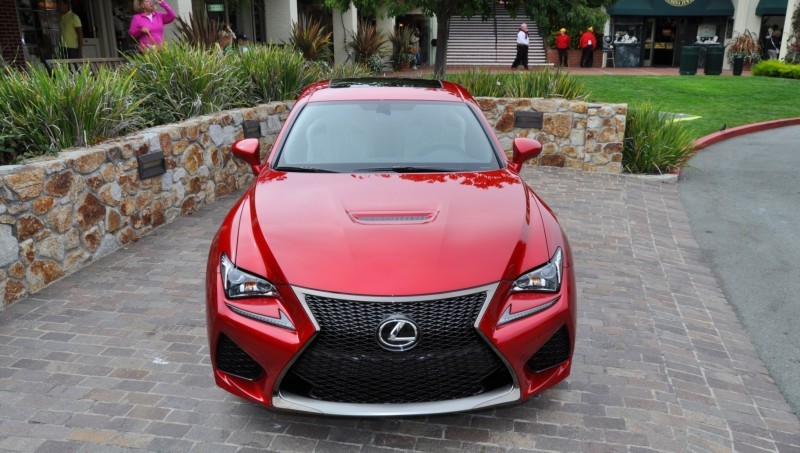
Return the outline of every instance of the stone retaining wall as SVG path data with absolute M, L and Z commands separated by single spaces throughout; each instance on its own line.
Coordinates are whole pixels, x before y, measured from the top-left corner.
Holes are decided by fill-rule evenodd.
M 34 293 L 50 283 L 111 252 L 142 237 L 154 228 L 190 213 L 222 196 L 247 187 L 253 179 L 250 167 L 232 156 L 231 145 L 243 136 L 242 121 L 255 120 L 260 122 L 263 156 L 273 142 L 294 103 L 277 102 L 253 108 L 224 112 L 179 123 L 150 129 L 90 148 L 64 151 L 57 157 L 38 158 L 24 165 L 0 167 L 0 301 L 5 305 Z M 575 168 L 596 172 L 620 173 L 626 106 L 591 104 L 558 100 L 502 99 L 478 98 L 479 103 L 508 153 L 514 136 L 527 136 L 540 140 L 544 146 L 543 154 L 534 164 Z M 136 156 L 156 152 L 165 154 L 167 173 L 153 178 L 140 180 Z M 542 129 L 514 129 L 514 112 L 520 110 L 544 112 Z

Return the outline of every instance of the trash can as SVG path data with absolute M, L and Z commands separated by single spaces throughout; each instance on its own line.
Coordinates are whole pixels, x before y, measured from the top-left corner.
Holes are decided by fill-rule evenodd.
M 706 59 L 704 69 L 704 73 L 707 75 L 720 75 L 722 71 L 724 50 L 723 46 L 717 45 L 707 47 Z
M 698 61 L 699 47 L 695 46 L 681 46 L 680 68 L 679 71 L 680 75 L 695 75 L 697 71 Z

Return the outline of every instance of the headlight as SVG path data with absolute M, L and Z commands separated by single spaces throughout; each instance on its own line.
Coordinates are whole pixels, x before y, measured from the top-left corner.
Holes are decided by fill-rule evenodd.
M 548 263 L 517 278 L 514 283 L 512 290 L 515 291 L 556 292 L 560 290 L 562 274 L 562 252 L 560 246 L 554 254 Z
M 270 282 L 265 279 L 244 271 L 236 267 L 223 252 L 220 259 L 220 268 L 222 276 L 222 281 L 226 296 L 230 299 L 253 297 L 275 297 L 278 295 L 276 289 Z

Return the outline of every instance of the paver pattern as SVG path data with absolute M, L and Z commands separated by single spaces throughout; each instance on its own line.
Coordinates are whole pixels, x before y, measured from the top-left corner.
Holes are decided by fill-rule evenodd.
M 272 412 L 216 389 L 211 376 L 205 328 L 203 273 L 207 250 L 214 231 L 235 199 L 230 197 L 170 224 L 0 312 L 0 451 L 72 452 L 77 451 L 322 451 L 603 451 L 800 451 L 800 423 L 775 385 L 701 255 L 687 222 L 676 186 L 614 175 L 588 174 L 568 169 L 530 168 L 523 174 L 555 211 L 571 239 L 579 284 L 579 331 L 572 375 L 567 381 L 521 405 L 463 414 L 395 419 L 323 418 Z

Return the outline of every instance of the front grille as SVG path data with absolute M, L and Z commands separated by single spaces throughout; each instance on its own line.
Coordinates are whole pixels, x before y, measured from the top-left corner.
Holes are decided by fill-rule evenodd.
M 560 364 L 569 358 L 570 345 L 568 333 L 566 326 L 564 326 L 555 334 L 528 360 L 527 365 L 530 370 L 535 372 L 539 372 Z
M 263 370 L 261 366 L 229 338 L 225 335 L 221 334 L 218 339 L 216 353 L 216 359 L 217 367 L 220 371 L 249 380 L 254 380 L 261 376 Z
M 320 326 L 319 333 L 290 369 L 281 384 L 282 390 L 325 401 L 348 403 L 407 403 L 441 401 L 469 397 L 510 384 L 512 380 L 507 368 L 476 331 L 474 324 L 487 296 L 485 292 L 435 300 L 403 302 L 378 302 L 345 300 L 308 295 L 305 300 Z M 380 347 L 377 341 L 377 328 L 388 316 L 402 314 L 415 322 L 419 329 L 419 342 L 413 349 L 403 352 L 391 352 Z

